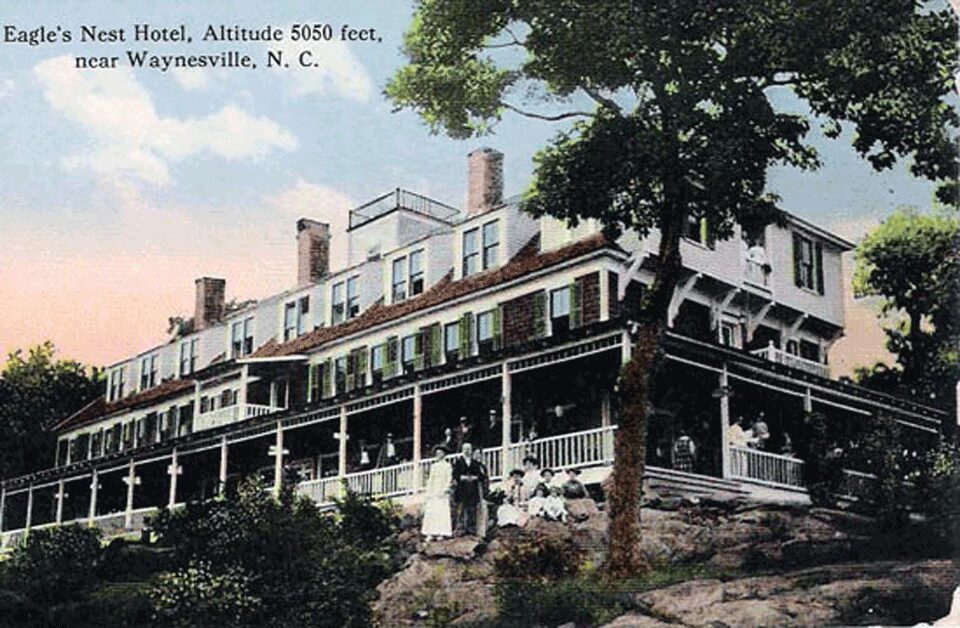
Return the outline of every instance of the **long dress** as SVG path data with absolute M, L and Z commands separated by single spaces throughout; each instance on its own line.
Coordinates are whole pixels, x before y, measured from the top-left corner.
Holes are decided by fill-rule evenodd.
M 450 504 L 448 491 L 451 485 L 452 473 L 451 465 L 445 460 L 434 462 L 430 469 L 426 490 L 426 498 L 421 533 L 426 536 L 452 536 L 452 524 Z

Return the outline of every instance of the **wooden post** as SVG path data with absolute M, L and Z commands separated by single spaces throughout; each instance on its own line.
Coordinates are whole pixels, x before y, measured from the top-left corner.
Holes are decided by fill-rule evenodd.
M 129 530 L 132 526 L 134 501 L 134 489 L 137 479 L 135 472 L 135 464 L 133 459 L 131 458 L 128 475 L 126 479 L 127 487 L 127 495 L 124 527 Z
M 273 448 L 274 462 L 274 477 L 273 494 L 278 497 L 281 491 L 283 476 L 283 458 L 284 454 L 283 441 L 283 430 L 281 421 L 277 421 L 276 440 Z
M 97 504 L 97 499 L 99 484 L 98 470 L 95 467 L 92 472 L 90 490 L 91 490 L 88 514 L 88 525 L 92 527 L 96 516 Z
M 501 477 L 506 480 L 511 469 L 512 465 L 509 457 L 511 442 L 512 404 L 512 377 L 509 371 L 508 363 L 504 362 L 502 366 L 501 385 L 502 398 L 501 399 L 502 406 L 501 411 L 502 415 L 501 430 Z
M 0 534 L 2 534 L 3 530 L 4 515 L 5 511 L 6 501 L 6 487 L 0 487 Z
M 238 396 L 238 416 L 237 420 L 241 421 L 247 418 L 247 411 L 246 407 L 247 403 L 247 390 L 249 375 L 249 365 L 245 364 L 241 366 L 240 386 Z
M 62 524 L 63 518 L 63 512 L 65 483 L 63 479 L 60 479 L 58 483 L 57 501 L 55 521 L 58 525 Z
M 220 453 L 220 462 L 218 478 L 218 495 L 224 495 L 227 481 L 228 461 L 228 446 L 226 434 L 224 435 L 221 440 Z
M 340 409 L 339 443 L 338 446 L 338 475 L 339 479 L 338 488 L 338 494 L 343 495 L 343 489 L 347 466 L 347 444 L 348 436 L 347 432 L 348 426 L 348 419 L 346 405 L 342 405 Z
M 178 477 L 183 471 L 182 467 L 178 464 L 178 453 L 176 447 L 172 448 L 171 462 L 167 469 L 170 478 L 168 504 L 168 508 L 172 509 L 176 503 L 176 498 Z
M 610 272 L 604 268 L 599 271 L 599 283 L 600 317 L 600 321 L 605 322 L 609 320 L 610 316 L 610 299 L 609 288 Z
M 32 522 L 33 493 L 33 486 L 32 481 L 28 486 L 27 502 L 26 517 L 24 529 L 28 532 L 30 530 Z
M 729 400 L 730 394 L 727 362 L 724 362 L 719 380 L 720 390 L 721 450 L 721 474 L 723 478 L 727 478 L 731 476 L 730 461 L 729 436 L 730 420 L 730 404 Z
M 412 477 L 413 481 L 412 492 L 416 493 L 420 492 L 422 485 L 421 469 L 422 445 L 422 394 L 420 384 L 418 383 L 414 385 L 413 410 L 413 472 Z
M 813 412 L 812 399 L 812 395 L 810 387 L 806 387 L 803 402 L 803 408 L 805 413 L 810 414 Z

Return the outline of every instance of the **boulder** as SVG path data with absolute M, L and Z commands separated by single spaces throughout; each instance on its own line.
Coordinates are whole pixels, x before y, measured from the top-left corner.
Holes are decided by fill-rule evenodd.
M 421 551 L 421 555 L 431 558 L 450 558 L 463 561 L 472 559 L 476 556 L 486 543 L 481 538 L 474 536 L 462 536 L 425 542 Z

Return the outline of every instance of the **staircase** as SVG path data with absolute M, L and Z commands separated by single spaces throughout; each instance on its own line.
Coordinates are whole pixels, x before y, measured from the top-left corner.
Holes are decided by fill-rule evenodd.
M 662 497 L 672 496 L 681 497 L 695 497 L 725 500 L 739 498 L 745 498 L 750 495 L 750 491 L 742 486 L 739 481 L 719 478 L 672 470 L 658 467 L 648 466 L 645 471 L 645 488 L 658 494 Z

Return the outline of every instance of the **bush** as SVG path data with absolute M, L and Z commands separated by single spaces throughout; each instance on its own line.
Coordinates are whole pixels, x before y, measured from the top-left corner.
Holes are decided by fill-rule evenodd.
M 22 600 L 20 615 L 26 619 L 48 624 L 65 608 L 76 604 L 83 600 L 86 594 L 97 586 L 101 545 L 99 530 L 72 525 L 54 528 L 31 531 L 26 540 L 14 549 L 6 567 L 6 586 Z
M 231 626 L 250 625 L 249 620 L 260 607 L 262 601 L 252 594 L 253 579 L 240 568 L 228 567 L 215 570 L 208 563 L 197 562 L 176 571 L 161 574 L 149 594 L 153 604 L 154 617 L 161 625 L 181 627 L 202 626 Z
M 297 498 L 290 487 L 285 487 L 278 500 L 265 493 L 262 484 L 255 479 L 242 483 L 235 498 L 193 505 L 181 511 L 160 513 L 151 523 L 162 545 L 168 546 L 179 577 L 205 578 L 209 586 L 225 586 L 243 574 L 250 574 L 239 600 L 257 599 L 257 605 L 243 603 L 230 625 L 285 626 L 368 626 L 370 618 L 369 602 L 376 596 L 375 587 L 393 570 L 396 547 L 392 540 L 398 521 L 395 513 L 366 499 L 350 495 L 339 503 L 337 512 L 321 513 L 309 499 Z M 164 581 L 167 598 L 154 597 L 158 617 L 179 605 L 178 598 L 184 596 L 183 604 L 198 608 L 187 590 L 170 581 Z M 218 607 L 202 612 L 228 612 Z
M 520 540 L 508 550 L 495 558 L 494 565 L 496 574 L 499 580 L 517 580 L 541 582 L 552 581 L 575 576 L 579 573 L 584 557 L 584 552 L 570 541 L 547 536 L 539 536 Z

